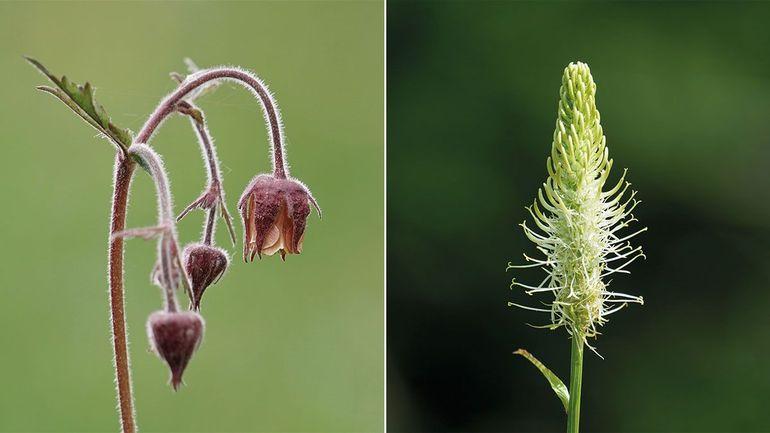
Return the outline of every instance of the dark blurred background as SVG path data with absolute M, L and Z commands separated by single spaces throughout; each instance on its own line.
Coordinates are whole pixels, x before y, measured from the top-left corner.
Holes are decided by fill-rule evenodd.
M 545 316 L 505 306 L 508 300 L 535 304 L 536 300 L 508 287 L 513 274 L 504 272 L 507 262 L 536 251 L 518 226 L 546 174 L 562 70 L 571 60 L 588 62 L 598 86 L 597 100 L 617 179 L 624 166 L 643 203 L 635 214 L 650 230 L 635 240 L 644 246 L 648 259 L 631 265 L 632 274 L 614 278 L 613 289 L 645 296 L 645 306 L 632 306 L 612 317 L 595 344 L 605 360 L 587 352 L 584 377 L 582 431 L 769 431 L 770 351 L 770 206 L 767 197 L 770 180 L 770 25 L 770 4 L 762 2 L 669 3 L 625 2 L 388 2 L 388 7 L 388 150 L 388 255 L 388 428 L 392 431 L 563 431 L 567 421 L 560 403 L 533 365 L 511 353 L 520 346 L 531 351 L 567 382 L 569 374 L 569 343 L 566 332 L 531 329 L 525 323 L 543 323 Z M 538 273 L 520 273 L 521 277 L 537 284 Z

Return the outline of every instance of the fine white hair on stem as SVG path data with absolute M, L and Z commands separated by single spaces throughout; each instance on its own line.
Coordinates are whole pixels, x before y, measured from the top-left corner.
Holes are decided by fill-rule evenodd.
M 173 214 L 172 199 L 168 177 L 161 158 L 153 149 L 143 143 L 134 143 L 129 149 L 129 154 L 138 158 L 138 162 L 150 175 L 155 185 L 158 210 L 158 227 L 164 228 L 158 243 L 158 254 L 161 271 L 161 278 L 165 291 L 166 309 L 173 312 L 179 308 L 174 290 L 175 286 L 174 270 L 179 273 L 185 287 L 189 291 L 191 286 L 185 269 L 179 261 L 180 249 L 177 239 L 176 226 Z
M 173 211 L 172 198 L 169 180 L 161 157 L 151 148 L 144 143 L 135 143 L 129 148 L 130 154 L 138 156 L 141 160 L 140 163 L 147 171 L 153 180 L 156 192 L 158 215 L 158 221 L 159 225 L 168 225 L 175 227 L 173 224 L 168 223 L 173 221 Z
M 109 260 L 108 269 L 111 340 L 113 351 L 113 363 L 121 428 L 125 432 L 134 432 L 136 415 L 132 391 L 132 385 L 130 361 L 130 352 L 128 348 L 128 328 L 125 318 L 123 248 L 123 239 L 111 237 L 110 236 L 108 254 Z M 113 174 L 113 192 L 110 219 L 110 233 L 120 232 L 125 226 L 125 218 L 130 196 L 130 185 L 133 173 L 133 164 L 126 164 L 127 152 L 116 155 Z
M 274 175 L 281 178 L 285 178 L 289 175 L 284 146 L 285 140 L 279 108 L 271 92 L 262 80 L 250 71 L 232 66 L 223 66 L 202 70 L 188 75 L 177 88 L 163 99 L 138 133 L 135 142 L 148 143 L 154 132 L 166 118 L 170 114 L 174 111 L 177 104 L 196 89 L 214 80 L 224 80 L 233 81 L 248 89 L 260 102 L 265 120 L 268 125 L 268 135 L 271 145 L 270 149 Z
M 205 168 L 207 179 L 207 184 L 210 185 L 213 183 L 221 184 L 221 178 L 220 161 L 218 157 L 214 140 L 208 129 L 205 119 L 202 115 L 202 110 L 196 106 L 190 104 L 191 108 L 198 111 L 201 115 L 200 120 L 191 115 L 189 120 L 194 131 L 199 144 L 199 148 Z
M 184 100 L 177 104 L 177 112 L 189 116 L 192 128 L 195 132 L 207 174 L 207 185 L 201 196 L 185 208 L 176 219 L 181 220 L 187 213 L 196 208 L 208 209 L 207 215 L 204 220 L 202 238 L 205 243 L 210 244 L 214 236 L 216 213 L 218 207 L 228 229 L 232 243 L 236 244 L 236 236 L 225 199 L 225 194 L 219 161 L 214 140 L 207 127 L 206 118 L 201 109 L 188 100 Z
M 132 369 L 130 356 L 126 356 L 127 374 L 128 388 L 133 390 L 132 373 L 131 375 Z M 126 353 L 130 353 L 130 345 L 128 327 L 125 327 L 125 345 Z M 131 405 L 130 416 L 131 420 L 136 420 L 136 407 L 132 398 Z M 120 388 L 118 375 L 113 377 L 113 383 L 117 394 L 120 395 Z M 123 411 L 121 400 L 119 397 L 116 401 L 116 409 L 119 414 Z M 117 369 L 117 356 L 114 352 L 112 357 L 113 365 L 113 369 Z M 126 429 L 123 416 L 120 417 L 121 431 L 125 433 Z M 112 332 L 110 342 L 114 347 L 115 341 L 115 335 Z M 114 319 L 112 315 L 112 308 L 110 308 L 110 325 Z

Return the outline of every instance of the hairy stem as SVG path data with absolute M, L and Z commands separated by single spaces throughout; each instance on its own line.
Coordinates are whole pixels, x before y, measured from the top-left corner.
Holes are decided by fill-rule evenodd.
M 269 136 L 272 146 L 273 175 L 278 178 L 286 178 L 288 174 L 283 147 L 283 134 L 279 112 L 277 106 L 266 87 L 257 77 L 250 73 L 239 69 L 222 67 L 199 71 L 189 76 L 180 84 L 178 88 L 165 98 L 158 106 L 146 122 L 135 139 L 135 143 L 147 143 L 155 131 L 166 118 L 176 110 L 177 104 L 181 101 L 191 92 L 197 88 L 213 80 L 225 79 L 234 81 L 253 91 L 260 101 L 269 127 Z
M 125 317 L 123 273 L 123 250 L 124 238 L 112 234 L 123 231 L 125 227 L 129 190 L 136 163 L 120 154 L 116 158 L 114 176 L 114 187 L 111 217 L 108 272 L 109 274 L 112 335 L 118 399 L 122 429 L 123 433 L 132 433 L 136 432 L 136 427 L 131 386 Z
M 202 111 L 198 109 L 200 116 L 200 121 L 191 116 L 191 122 L 196 132 L 207 162 L 209 178 L 209 188 L 213 187 L 217 189 L 220 198 L 224 206 L 223 192 L 220 173 L 216 153 L 203 117 Z M 217 203 L 208 212 L 207 217 L 204 223 L 204 233 L 203 240 L 206 245 L 211 245 L 215 227 L 216 209 Z M 231 237 L 234 243 L 234 236 L 231 232 Z M 193 106 L 194 110 L 198 108 Z
M 175 224 L 173 215 L 171 194 L 167 175 L 160 158 L 148 145 L 136 143 L 129 148 L 129 154 L 138 156 L 143 162 L 155 184 L 158 204 L 158 225 L 165 228 L 164 232 L 161 236 L 159 242 L 159 256 L 161 260 L 162 278 L 164 282 L 166 305 L 167 312 L 175 312 L 179 309 L 174 290 L 176 285 L 172 270 L 174 265 L 174 255 L 178 255 L 179 249 L 176 239 Z M 186 276 L 183 269 L 178 269 L 187 287 Z
M 207 218 L 204 223 L 204 228 L 203 243 L 210 246 L 212 244 L 212 240 L 214 232 L 216 215 L 216 207 L 214 207 L 208 210 Z
M 177 104 L 176 111 L 190 118 L 191 125 L 196 133 L 206 167 L 207 171 L 209 187 L 213 186 L 220 187 L 222 183 L 221 176 L 216 150 L 207 127 L 202 109 L 187 100 L 182 100 Z
M 580 407 L 582 379 L 584 344 L 583 336 L 573 332 L 572 338 L 571 359 L 570 382 L 569 394 L 570 392 L 568 415 L 567 433 L 579 433 Z
M 255 76 L 247 72 L 232 68 L 216 68 L 199 72 L 190 76 L 172 93 L 161 102 L 143 126 L 130 149 L 142 158 L 149 168 L 156 185 L 161 225 L 167 224 L 171 233 L 162 235 L 160 243 L 161 252 L 160 256 L 166 285 L 167 308 L 176 310 L 176 297 L 171 284 L 172 248 L 176 248 L 176 258 L 185 285 L 190 290 L 185 271 L 179 260 L 179 251 L 171 215 L 171 202 L 167 179 L 159 158 L 149 147 L 144 146 L 164 120 L 175 110 L 184 97 L 197 88 L 213 80 L 226 79 L 235 81 L 253 91 L 260 101 L 269 127 L 269 137 L 272 147 L 273 175 L 285 179 L 288 175 L 283 147 L 283 133 L 278 108 L 264 84 Z M 122 236 L 113 236 L 125 230 L 129 191 L 136 163 L 124 152 L 116 156 L 111 220 L 108 270 L 109 274 L 111 319 L 118 400 L 121 419 L 121 428 L 124 433 L 135 433 L 136 426 L 131 385 L 125 316 L 124 286 L 123 273 L 124 240 Z M 205 149 L 210 170 L 219 177 L 216 158 L 208 142 L 209 149 Z M 203 129 L 196 128 L 196 132 L 208 138 L 204 124 Z M 211 226 L 212 211 L 206 225 Z M 210 233 L 205 236 L 210 239 Z
M 177 105 L 178 112 L 189 117 L 193 128 L 195 130 L 207 170 L 208 180 L 207 189 L 203 195 L 215 194 L 213 203 L 202 203 L 200 198 L 194 202 L 181 212 L 177 220 L 183 218 L 188 212 L 196 207 L 203 207 L 210 206 L 207 218 L 204 224 L 204 232 L 203 239 L 207 246 L 211 244 L 215 227 L 216 207 L 221 207 L 222 216 L 226 224 L 233 246 L 236 242 L 236 236 L 229 213 L 226 207 L 220 169 L 215 146 L 207 127 L 203 111 L 191 102 L 184 100 Z
M 196 110 L 199 117 L 190 116 L 191 118 L 191 123 L 199 140 L 199 143 L 205 156 L 208 170 L 209 182 L 217 187 L 221 187 L 221 175 L 217 161 L 218 161 L 217 154 L 206 125 L 202 110 L 194 105 L 190 104 L 192 109 Z

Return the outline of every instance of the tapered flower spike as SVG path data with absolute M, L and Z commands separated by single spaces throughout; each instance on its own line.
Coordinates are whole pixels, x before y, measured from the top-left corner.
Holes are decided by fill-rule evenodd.
M 609 155 L 595 100 L 596 86 L 586 63 L 571 63 L 564 71 L 551 154 L 546 161 L 548 177 L 528 210 L 536 227 L 528 226 L 525 220 L 521 225 L 525 234 L 545 257 L 541 259 L 524 256 L 529 264 L 518 266 L 509 264 L 508 268 L 540 267 L 547 273 L 545 279 L 536 287 L 513 280 L 511 286 L 523 287 L 528 295 L 548 292 L 554 296 L 554 301 L 546 304 L 547 308 L 535 308 L 512 303 L 508 305 L 549 313 L 551 321 L 549 328 L 566 327 L 568 332 L 588 345 L 586 339 L 599 335 L 598 327 L 607 322 L 607 317 L 630 303 L 643 303 L 642 297 L 609 291 L 607 277 L 617 273 L 629 273 L 627 266 L 638 258 L 645 257 L 640 247 L 633 247 L 629 240 L 646 229 L 639 230 L 629 235 L 620 235 L 620 231 L 635 221 L 632 212 L 638 203 L 635 190 L 626 195 L 630 183 L 625 181 L 625 172 L 614 186 L 605 188 L 613 162 Z

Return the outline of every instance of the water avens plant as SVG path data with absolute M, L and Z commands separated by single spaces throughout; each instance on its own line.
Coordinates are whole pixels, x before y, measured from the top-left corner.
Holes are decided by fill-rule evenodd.
M 219 67 L 201 70 L 188 60 L 189 76 L 172 73 L 179 86 L 161 101 L 136 135 L 115 125 L 94 97 L 94 91 L 90 84 L 79 85 L 50 73 L 38 60 L 26 59 L 55 85 L 39 86 L 40 90 L 55 96 L 115 146 L 115 158 L 108 259 L 109 289 L 112 339 L 119 411 L 122 431 L 128 433 L 136 431 L 125 318 L 123 260 L 124 239 L 135 237 L 158 240 L 156 264 L 150 273 L 151 282 L 161 288 L 163 308 L 148 317 L 147 330 L 150 347 L 170 368 L 172 389 L 179 390 L 185 368 L 202 341 L 205 325 L 199 310 L 204 291 L 224 275 L 230 260 L 227 252 L 214 244 L 215 221 L 219 213 L 235 246 L 236 236 L 225 200 L 222 178 L 213 138 L 207 127 L 203 112 L 195 103 L 196 98 L 210 91 L 223 80 L 233 81 L 248 89 L 260 103 L 267 124 L 273 173 L 257 175 L 248 185 L 239 206 L 245 230 L 243 256 L 245 262 L 253 261 L 255 255 L 279 253 L 284 260 L 286 255 L 300 253 L 311 205 L 321 214 L 317 204 L 306 185 L 290 177 L 285 155 L 283 127 L 277 105 L 264 83 L 251 72 L 235 67 Z M 207 185 L 202 194 L 175 217 L 169 180 L 161 158 L 148 144 L 157 130 L 172 113 L 188 117 L 197 136 L 207 175 Z M 152 227 L 125 229 L 130 184 L 137 166 L 143 168 L 155 183 L 159 221 Z M 191 243 L 183 249 L 179 246 L 176 222 L 194 209 L 202 209 L 206 214 L 200 241 Z M 190 302 L 188 311 L 181 311 L 176 294 L 182 287 Z
M 627 266 L 636 259 L 644 256 L 641 247 L 633 247 L 629 240 L 647 228 L 628 234 L 621 234 L 635 219 L 631 213 L 639 202 L 634 190 L 627 194 L 630 183 L 625 180 L 626 170 L 617 182 L 607 187 L 612 165 L 596 106 L 596 85 L 587 64 L 577 62 L 567 66 L 563 74 L 558 112 L 551 153 L 546 162 L 548 176 L 532 205 L 527 207 L 535 227 L 521 223 L 526 236 L 544 257 L 536 258 L 524 255 L 527 265 L 508 265 L 508 269 L 523 268 L 541 268 L 547 275 L 538 286 L 521 283 L 514 278 L 510 287 L 522 287 L 528 295 L 547 294 L 553 298 L 544 304 L 547 308 L 531 307 L 509 301 L 508 305 L 548 314 L 551 320 L 544 328 L 550 329 L 565 328 L 570 337 L 572 350 L 569 388 L 550 370 L 527 351 L 520 349 L 514 352 L 527 358 L 543 373 L 562 402 L 568 415 L 567 432 L 575 433 L 579 430 L 581 388 L 584 346 L 599 354 L 587 341 L 600 335 L 599 328 L 607 322 L 609 316 L 631 303 L 643 304 L 642 297 L 611 291 L 609 277 L 614 274 L 629 273 Z

